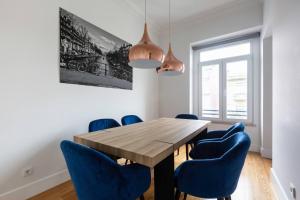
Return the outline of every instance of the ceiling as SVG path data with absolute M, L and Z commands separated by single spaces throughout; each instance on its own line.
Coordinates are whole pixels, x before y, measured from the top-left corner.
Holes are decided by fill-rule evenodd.
M 172 23 L 174 23 L 194 18 L 204 13 L 221 7 L 221 8 L 227 5 L 231 5 L 235 3 L 247 2 L 251 2 L 256 0 L 171 0 Z M 147 0 L 147 13 L 148 19 L 154 23 L 161 27 L 168 24 L 168 10 L 169 0 Z M 144 0 L 126 0 L 128 4 L 132 7 L 142 15 L 144 15 Z

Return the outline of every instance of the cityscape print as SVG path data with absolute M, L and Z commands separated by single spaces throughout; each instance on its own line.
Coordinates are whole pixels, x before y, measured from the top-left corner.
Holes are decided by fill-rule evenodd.
M 131 44 L 128 43 L 73 14 L 61 8 L 60 9 L 60 82 L 65 83 L 96 86 L 103 87 L 116 88 L 132 90 L 133 74 L 133 70 L 128 64 L 128 54 Z

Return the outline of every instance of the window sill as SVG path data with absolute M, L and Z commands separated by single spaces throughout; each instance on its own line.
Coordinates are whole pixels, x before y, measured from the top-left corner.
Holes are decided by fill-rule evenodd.
M 240 121 L 220 121 L 212 119 L 204 119 L 202 120 L 207 120 L 211 121 L 212 124 L 226 124 L 231 125 Z M 257 125 L 251 122 L 244 122 L 247 127 L 257 127 Z

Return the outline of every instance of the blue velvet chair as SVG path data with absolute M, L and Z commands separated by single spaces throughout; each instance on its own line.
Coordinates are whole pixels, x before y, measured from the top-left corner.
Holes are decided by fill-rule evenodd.
M 174 118 L 181 119 L 187 119 L 194 120 L 198 120 L 198 117 L 196 115 L 190 114 L 180 114 L 178 115 Z M 189 142 L 185 145 L 186 147 L 186 160 L 190 159 L 189 158 L 189 146 L 190 144 L 192 148 L 193 146 L 191 145 L 193 145 L 195 141 L 193 140 Z M 179 148 L 177 151 L 177 155 L 179 155 Z
M 242 122 L 238 122 L 233 125 L 226 130 L 221 130 L 209 131 L 207 134 L 202 136 L 201 139 L 202 140 L 221 140 L 229 137 L 234 134 L 238 132 L 243 132 L 245 128 L 245 124 Z
M 106 119 L 98 119 L 90 122 L 89 127 L 89 132 L 99 131 L 101 130 L 117 127 L 121 126 L 120 125 L 117 121 L 113 119 L 108 118 Z
M 190 114 L 179 114 L 174 118 L 185 119 L 198 120 L 198 117 L 196 115 Z
M 186 199 L 187 194 L 202 198 L 216 198 L 220 200 L 230 200 L 232 194 L 236 189 L 238 182 L 251 142 L 249 136 L 243 132 L 239 132 L 223 140 L 213 141 L 206 141 L 200 142 L 191 150 L 194 160 L 184 161 L 175 171 L 176 200 L 179 199 L 181 192 L 185 192 L 184 199 Z
M 112 128 L 118 127 L 122 126 L 115 120 L 110 118 L 106 118 L 102 119 L 98 119 L 90 122 L 89 125 L 89 132 L 101 131 L 102 130 Z M 111 158 L 116 161 L 119 159 L 121 158 L 110 155 L 107 155 Z M 126 159 L 126 163 L 127 165 L 127 161 Z
M 105 200 L 134 200 L 142 196 L 145 191 L 149 188 L 151 179 L 150 168 L 137 164 L 122 166 L 119 165 L 102 153 L 87 147 L 75 143 L 70 141 L 63 141 L 61 144 L 61 148 L 66 161 L 67 166 L 79 200 L 94 200 L 98 199 Z
M 135 115 L 127 115 L 123 117 L 122 116 L 121 122 L 123 126 L 124 126 L 137 123 L 143 122 L 143 120 L 137 116 Z

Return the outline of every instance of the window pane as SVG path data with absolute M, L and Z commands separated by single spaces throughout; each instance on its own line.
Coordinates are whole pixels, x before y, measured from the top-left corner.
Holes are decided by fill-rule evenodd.
M 206 66 L 202 66 L 202 116 L 205 117 L 219 118 L 219 65 L 210 65 Z
M 204 51 L 200 52 L 200 62 L 202 62 L 220 59 L 233 57 L 245 55 L 249 55 L 251 53 L 250 49 L 250 42 L 246 43 L 243 43 L 241 44 L 224 47 L 211 50 Z
M 226 117 L 229 119 L 247 119 L 247 64 L 248 66 L 247 60 L 243 60 L 243 61 L 232 62 L 226 63 L 226 76 L 227 94 L 226 92 L 227 100 L 227 106 Z

